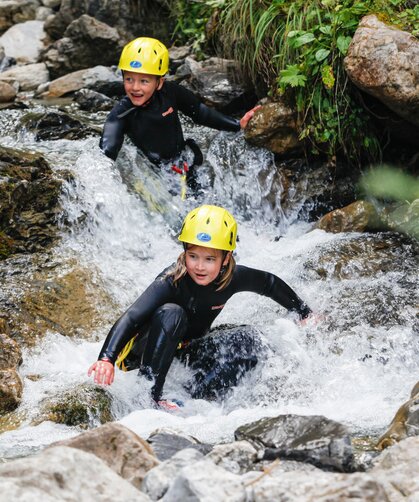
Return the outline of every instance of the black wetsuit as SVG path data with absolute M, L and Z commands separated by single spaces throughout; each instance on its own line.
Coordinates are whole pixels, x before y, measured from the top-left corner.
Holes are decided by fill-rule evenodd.
M 175 160 L 181 153 L 186 145 L 178 113 L 180 111 L 191 118 L 196 123 L 220 130 L 236 132 L 240 130 L 240 122 L 202 104 L 192 92 L 174 82 L 165 82 L 160 90 L 156 91 L 148 102 L 142 106 L 134 106 L 126 95 L 112 110 L 106 120 L 100 142 L 100 147 L 105 155 L 115 160 L 122 146 L 125 134 L 154 164 L 165 163 Z
M 172 277 L 167 275 L 174 265 L 163 271 L 135 302 L 119 319 L 111 329 L 99 354 L 99 359 L 106 357 L 114 364 L 124 345 L 136 335 L 140 333 L 136 356 L 142 359 L 143 371 L 155 377 L 155 384 L 153 390 L 153 399 L 158 400 L 161 394 L 166 375 L 172 362 L 179 343 L 203 337 L 208 331 L 215 318 L 219 315 L 229 298 L 236 293 L 248 291 L 269 297 L 290 311 L 296 312 L 303 319 L 311 313 L 310 309 L 285 282 L 273 274 L 236 264 L 231 281 L 225 289 L 218 291 L 216 281 L 206 286 L 201 286 L 195 283 L 188 274 L 181 278 L 175 287 Z

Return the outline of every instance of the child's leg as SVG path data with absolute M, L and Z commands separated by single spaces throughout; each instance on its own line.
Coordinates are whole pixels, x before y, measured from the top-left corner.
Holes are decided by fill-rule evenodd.
M 156 402 L 160 399 L 166 376 L 174 357 L 178 344 L 183 338 L 187 328 L 187 317 L 185 311 L 179 306 L 175 304 L 165 304 L 156 311 L 152 319 L 142 360 L 142 369 L 139 371 L 143 374 L 151 374 L 155 379 L 155 383 L 152 389 L 152 397 Z

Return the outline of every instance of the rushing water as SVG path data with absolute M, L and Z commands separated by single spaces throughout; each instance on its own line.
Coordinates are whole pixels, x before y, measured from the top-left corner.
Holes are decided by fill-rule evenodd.
M 217 203 L 230 209 L 239 221 L 239 240 L 236 256 L 239 263 L 271 271 L 290 284 L 325 319 L 316 326 L 299 327 L 285 311 L 271 300 L 248 293 L 236 295 L 217 319 L 216 325 L 224 323 L 250 324 L 261 330 L 268 349 L 267 355 L 223 401 L 190 400 L 183 387 L 189 371 L 175 360 L 168 376 L 164 394 L 182 399 L 186 404 L 181 411 L 172 414 L 150 408 L 149 383 L 131 373 L 117 372 L 115 381 L 109 390 L 113 398 L 113 410 L 119 421 L 145 438 L 157 428 L 164 427 L 191 435 L 205 442 L 229 441 L 238 425 L 263 417 L 287 413 L 323 415 L 346 424 L 356 433 L 379 434 L 387 426 L 399 405 L 405 401 L 417 379 L 419 364 L 419 340 L 414 331 L 416 283 L 414 257 L 408 244 L 389 257 L 392 265 L 376 274 L 361 273 L 368 264 L 350 261 L 342 279 L 333 274 L 333 258 L 323 260 L 325 255 L 359 240 L 361 247 L 380 238 L 361 234 L 328 234 L 283 213 L 280 203 L 281 187 L 275 176 L 273 160 L 268 152 L 247 146 L 240 134 L 220 133 L 186 123 L 185 127 L 203 146 L 208 160 L 199 172 L 204 192 L 197 198 L 182 202 L 177 186 L 173 194 L 173 174 L 154 172 L 130 145 L 125 145 L 116 166 L 99 152 L 97 137 L 76 141 L 53 141 L 35 142 L 32 134 L 16 128 L 21 111 L 8 111 L 1 114 L 2 144 L 42 152 L 55 170 L 71 169 L 76 180 L 65 188 L 62 200 L 65 218 L 71 224 L 62 228 L 63 239 L 54 252 L 61 262 L 76 257 L 83 266 L 96 270 L 116 305 L 115 320 L 136 298 L 161 270 L 176 259 L 181 250 L 175 238 L 182 218 L 193 207 L 202 203 Z M 53 331 L 34 349 L 25 349 L 20 373 L 24 380 L 24 393 L 20 411 L 28 417 L 19 429 L 0 435 L 0 455 L 7 458 L 27 454 L 55 441 L 79 433 L 78 429 L 46 422 L 34 426 L 29 424 L 42 400 L 89 381 L 86 370 L 95 359 L 110 326 L 105 323 L 88 341 L 68 338 Z M 320 265 L 326 270 L 326 279 L 316 272 Z M 40 377 L 34 381 L 27 377 L 34 374 Z M 92 117 L 99 122 L 104 116 Z

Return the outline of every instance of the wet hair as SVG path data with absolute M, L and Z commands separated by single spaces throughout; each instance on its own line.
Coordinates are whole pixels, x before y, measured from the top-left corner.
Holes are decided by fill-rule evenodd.
M 218 286 L 216 291 L 220 291 L 226 288 L 231 281 L 236 264 L 234 257 L 230 254 L 230 259 L 226 265 L 221 267 L 220 272 L 218 276 L 215 281 Z M 186 250 L 180 254 L 174 267 L 171 271 L 167 273 L 166 277 L 173 277 L 173 283 L 176 287 L 181 278 L 185 276 L 187 272 L 186 263 Z M 222 262 L 228 253 L 229 252 L 223 251 L 223 257 Z

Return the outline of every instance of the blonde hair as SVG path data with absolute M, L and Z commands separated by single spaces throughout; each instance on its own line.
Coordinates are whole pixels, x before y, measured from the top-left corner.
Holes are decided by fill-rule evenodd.
M 234 257 L 231 254 L 227 264 L 220 269 L 220 275 L 219 279 L 217 283 L 218 287 L 215 291 L 220 291 L 226 288 L 231 281 L 236 264 Z M 172 277 L 174 284 L 176 287 L 181 278 L 185 276 L 187 272 L 186 263 L 186 253 L 184 250 L 179 256 L 176 263 L 175 267 L 171 271 L 167 273 L 166 277 Z M 223 260 L 224 262 L 225 257 L 224 255 Z

